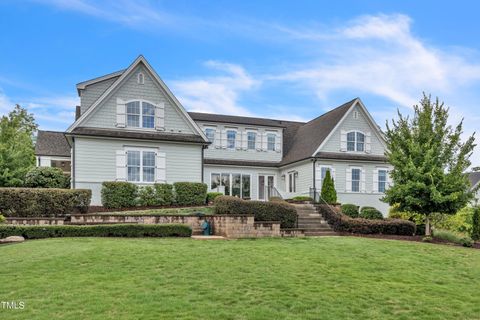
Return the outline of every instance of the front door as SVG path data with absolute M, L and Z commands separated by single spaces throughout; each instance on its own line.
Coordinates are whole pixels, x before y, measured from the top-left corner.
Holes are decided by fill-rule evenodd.
M 274 176 L 272 175 L 259 175 L 258 178 L 258 199 L 264 201 L 268 200 L 271 196 L 273 190 L 274 184 Z

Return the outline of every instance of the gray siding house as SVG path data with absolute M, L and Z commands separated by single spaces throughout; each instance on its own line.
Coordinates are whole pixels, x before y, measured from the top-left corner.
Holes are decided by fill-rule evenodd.
M 389 206 L 379 200 L 389 185 L 389 172 L 391 168 L 384 155 L 385 145 L 383 134 L 359 98 L 354 99 L 308 122 L 299 122 L 225 115 L 187 112 L 142 55 L 126 69 L 77 84 L 80 101 L 76 111 L 76 121 L 64 132 L 39 132 L 37 144 L 37 165 L 50 166 L 56 152 L 71 164 L 72 188 L 87 188 L 93 191 L 92 205 L 101 205 L 100 189 L 103 181 L 128 181 L 142 185 L 183 181 L 205 182 L 210 190 L 249 199 L 266 200 L 271 196 L 280 194 L 284 198 L 308 194 L 315 189 L 319 191 L 327 171 L 331 171 L 340 202 L 376 207 L 386 214 Z

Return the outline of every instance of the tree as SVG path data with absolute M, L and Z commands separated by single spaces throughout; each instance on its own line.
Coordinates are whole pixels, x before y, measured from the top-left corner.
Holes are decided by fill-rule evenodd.
M 36 188 L 70 188 L 70 177 L 64 173 L 61 169 L 52 167 L 36 167 L 29 170 L 25 176 L 24 185 L 25 187 Z
M 472 239 L 476 241 L 479 241 L 480 239 L 480 207 L 478 206 L 477 205 L 474 209 L 472 220 Z
M 335 188 L 333 179 L 331 177 L 330 170 L 327 170 L 325 176 L 323 180 L 321 191 L 321 198 L 329 204 L 333 204 L 337 202 L 337 194 Z
M 398 111 L 398 121 L 392 120 L 392 127 L 387 123 L 386 139 L 387 145 L 386 157 L 394 167 L 391 173 L 393 184 L 386 192 L 385 196 L 382 200 L 392 205 L 398 205 L 399 211 L 405 211 L 417 213 L 425 216 L 426 235 L 430 235 L 430 214 L 435 213 L 454 214 L 463 207 L 473 198 L 467 174 L 465 172 L 471 164 L 469 159 L 475 146 L 473 134 L 465 142 L 461 142 L 463 120 L 454 128 L 447 124 L 449 110 L 438 98 L 432 103 L 431 97 L 424 94 L 419 106 L 415 104 L 413 118 L 405 117 Z
M 26 173 L 35 165 L 34 145 L 32 139 L 33 134 L 38 127 L 34 120 L 33 115 L 28 113 L 27 110 L 16 104 L 14 109 L 9 113 L 0 118 L 0 187 L 7 187 L 21 186 Z

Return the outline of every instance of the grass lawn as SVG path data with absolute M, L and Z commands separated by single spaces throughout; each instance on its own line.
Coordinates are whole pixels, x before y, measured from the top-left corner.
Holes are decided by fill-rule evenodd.
M 151 239 L 76 238 L 36 240 L 14 245 L 0 246 L 1 267 L 0 301 L 25 301 L 25 310 L 0 310 L 0 319 L 266 319 L 480 319 L 480 250 L 429 244 L 347 237 L 324 237 L 303 239 L 271 239 L 216 241 L 197 241 L 189 239 Z
M 212 206 L 206 207 L 208 206 L 201 206 L 199 207 L 193 207 L 171 208 L 156 209 L 140 210 L 122 211 L 102 212 L 97 212 L 94 214 L 105 215 L 113 215 L 111 214 L 120 215 L 192 215 L 197 213 L 201 213 L 205 215 L 214 215 L 214 207 Z

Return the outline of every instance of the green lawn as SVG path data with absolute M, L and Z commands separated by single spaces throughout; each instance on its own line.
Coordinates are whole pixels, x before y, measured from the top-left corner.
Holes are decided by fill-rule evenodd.
M 259 319 L 480 319 L 480 250 L 429 244 L 347 237 L 324 237 L 303 239 L 270 239 L 218 241 L 202 241 L 187 239 L 151 239 L 77 238 L 36 240 L 14 245 L 0 246 L 1 269 L 0 301 L 25 301 L 25 310 L 0 310 L 0 319 Z
M 189 207 L 173 208 L 155 209 L 141 210 L 123 211 L 105 212 L 101 212 L 95 213 L 101 215 L 109 215 L 113 214 L 117 215 L 191 215 L 199 213 L 206 215 L 212 215 L 214 212 L 214 207 L 201 206 L 199 207 Z

